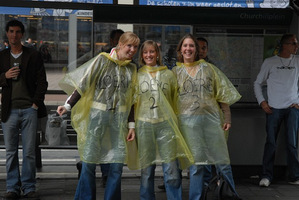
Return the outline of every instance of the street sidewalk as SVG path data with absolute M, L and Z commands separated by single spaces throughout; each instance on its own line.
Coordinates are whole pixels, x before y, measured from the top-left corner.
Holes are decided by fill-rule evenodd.
M 77 170 L 75 165 L 44 165 L 41 170 L 38 171 L 37 176 L 37 190 L 40 195 L 40 200 L 71 200 L 74 196 L 77 183 Z M 243 200 L 298 200 L 299 196 L 299 186 L 291 185 L 283 180 L 274 181 L 268 188 L 263 188 L 258 186 L 259 180 L 257 176 L 252 178 L 238 179 L 235 180 L 236 184 L 236 189 Z M 132 171 L 125 167 L 124 166 L 122 182 L 122 200 L 139 200 L 140 170 Z M 157 165 L 155 182 L 156 196 L 156 200 L 167 200 L 166 195 L 164 191 L 157 188 L 158 185 L 162 183 L 162 167 Z M 97 171 L 97 196 L 97 200 L 102 200 L 104 195 L 104 189 L 101 185 L 101 176 L 98 166 Z M 3 165 L 0 168 L 0 195 L 3 196 L 5 192 L 5 176 L 4 178 L 5 169 Z M 183 190 L 183 199 L 188 200 L 188 191 L 189 179 L 187 179 L 187 175 L 184 171 L 183 176 L 183 182 L 182 186 Z

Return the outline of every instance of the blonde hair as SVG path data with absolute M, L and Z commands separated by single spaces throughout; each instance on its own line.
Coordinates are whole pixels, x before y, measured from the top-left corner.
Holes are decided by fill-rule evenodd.
M 176 50 L 177 52 L 177 60 L 180 62 L 184 62 L 183 55 L 181 53 L 181 48 L 183 43 L 185 39 L 189 38 L 192 39 L 195 45 L 196 49 L 194 60 L 195 61 L 199 60 L 199 46 L 195 37 L 191 34 L 188 34 L 184 36 L 179 42 Z
M 133 44 L 139 45 L 140 41 L 139 37 L 134 33 L 129 31 L 124 33 L 123 33 L 119 39 L 119 43 L 126 44 L 130 43 Z M 116 48 L 119 49 L 119 45 L 118 44 Z
M 157 43 L 155 41 L 151 40 L 148 40 L 146 41 L 141 45 L 139 53 L 139 58 L 138 60 L 140 65 L 144 65 L 146 64 L 143 59 L 143 52 L 145 48 L 149 46 L 153 46 L 154 47 L 157 54 L 157 60 L 156 58 L 157 65 L 161 66 L 162 64 L 161 52 L 159 47 Z

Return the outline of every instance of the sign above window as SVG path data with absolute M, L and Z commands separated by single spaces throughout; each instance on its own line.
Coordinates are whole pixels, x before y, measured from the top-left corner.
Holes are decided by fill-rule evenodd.
M 142 5 L 164 6 L 180 6 L 201 7 L 213 7 L 238 8 L 285 8 L 290 5 L 290 1 L 288 0 L 236 0 L 185 0 L 139 0 L 139 4 Z
M 25 0 L 28 1 L 37 1 L 52 2 L 59 2 L 74 3 L 86 3 L 101 4 L 113 4 L 113 0 Z

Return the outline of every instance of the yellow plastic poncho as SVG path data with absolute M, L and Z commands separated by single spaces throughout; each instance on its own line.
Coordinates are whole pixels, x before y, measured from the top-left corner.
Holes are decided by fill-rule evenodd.
M 177 122 L 177 118 L 173 110 L 176 106 L 175 103 L 177 95 L 177 82 L 173 73 L 164 66 L 154 67 L 144 66 L 138 70 L 138 92 L 137 101 L 135 107 L 136 133 L 138 148 L 138 161 L 141 169 L 157 163 L 168 163 L 175 160 L 177 158 L 182 169 L 186 168 L 194 163 L 193 157 L 184 140 L 179 130 Z M 151 73 L 156 75 L 152 76 Z
M 137 73 L 136 65 L 131 63 L 130 60 L 120 61 L 111 57 L 106 53 L 101 53 L 75 70 L 69 73 L 60 81 L 59 85 L 67 94 L 71 94 L 75 89 L 82 96 L 72 109 L 71 118 L 73 127 L 78 134 L 77 139 L 78 150 L 82 161 L 89 163 L 126 163 L 128 159 L 126 137 L 128 132 L 127 125 L 128 115 L 131 109 L 133 102 L 133 96 L 135 88 Z
M 220 102 L 230 105 L 238 101 L 241 97 L 237 90 L 223 73 L 215 66 L 203 60 L 198 61 L 190 64 L 177 63 L 177 66 L 172 69 L 177 78 L 179 90 L 178 99 L 178 116 L 180 129 L 188 146 L 192 153 L 196 164 L 229 164 L 230 162 L 224 130 L 222 129 L 223 123 L 223 114 L 219 106 Z

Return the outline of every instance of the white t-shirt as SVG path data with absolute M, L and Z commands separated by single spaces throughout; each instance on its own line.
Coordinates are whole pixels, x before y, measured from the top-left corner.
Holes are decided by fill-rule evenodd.
M 269 106 L 278 109 L 282 109 L 287 108 L 294 103 L 299 103 L 298 90 L 299 65 L 299 55 L 293 55 L 289 58 L 283 58 L 278 56 L 274 56 L 266 59 L 263 63 L 260 71 L 254 84 L 254 91 L 259 105 L 262 101 L 266 100 L 262 92 L 262 87 L 266 82 L 267 88 L 268 102 Z

